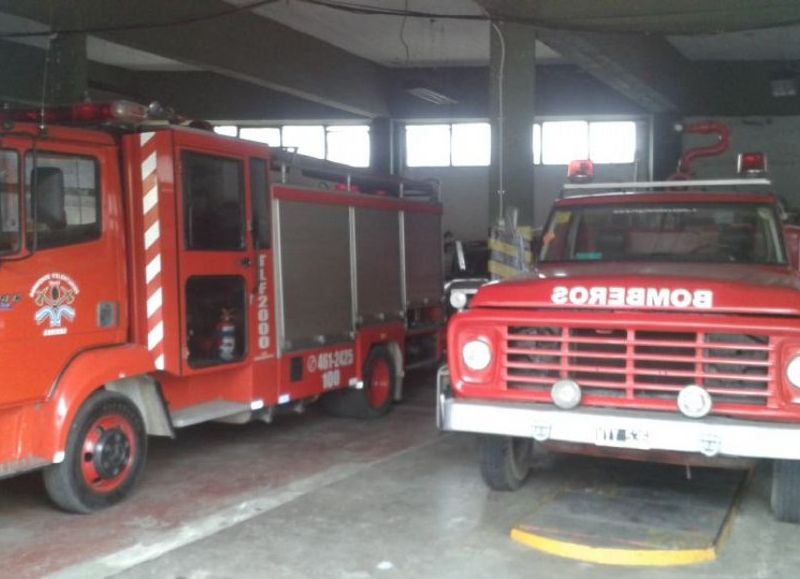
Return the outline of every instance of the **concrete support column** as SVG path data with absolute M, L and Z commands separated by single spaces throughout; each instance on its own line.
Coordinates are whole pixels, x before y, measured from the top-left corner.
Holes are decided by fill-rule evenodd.
M 532 27 L 522 24 L 497 22 L 491 31 L 490 77 L 490 113 L 492 124 L 492 164 L 490 174 L 490 213 L 491 223 L 495 223 L 499 216 L 498 191 L 503 190 L 503 205 L 506 210 L 511 205 L 519 209 L 519 225 L 533 225 L 534 190 L 532 148 L 532 128 L 534 120 L 535 58 L 535 33 Z
M 674 128 L 681 120 L 678 115 L 667 113 L 653 115 L 652 132 L 653 180 L 661 180 L 668 179 L 677 169 L 677 165 L 682 153 L 682 134 Z
M 392 163 L 393 143 L 392 126 L 391 119 L 384 117 L 377 117 L 372 120 L 370 127 L 370 168 L 374 171 L 382 173 L 391 173 L 393 168 Z
M 88 64 L 85 34 L 61 34 L 51 40 L 47 66 L 47 102 L 54 104 L 65 104 L 83 101 L 88 88 Z

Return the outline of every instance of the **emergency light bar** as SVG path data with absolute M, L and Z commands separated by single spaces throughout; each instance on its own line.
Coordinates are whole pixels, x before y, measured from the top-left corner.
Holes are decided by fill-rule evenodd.
M 561 197 L 566 197 L 565 192 L 584 192 L 590 194 L 594 192 L 614 192 L 637 191 L 652 189 L 676 189 L 720 187 L 745 186 L 749 187 L 758 186 L 771 186 L 771 180 L 764 178 L 748 179 L 728 179 L 706 180 L 673 180 L 665 181 L 606 183 L 570 184 L 563 185 Z
M 592 181 L 594 177 L 594 167 L 591 160 L 572 160 L 568 167 L 567 179 L 572 183 L 587 183 Z
M 748 153 L 739 153 L 737 161 L 737 171 L 740 175 L 747 176 L 764 176 L 767 172 L 767 159 L 766 154 L 759 152 L 757 153 L 752 152 Z
M 5 111 L 0 111 L 0 121 L 7 121 L 39 123 L 74 124 L 88 124 L 109 123 L 138 124 L 144 122 L 148 116 L 148 107 L 128 101 L 121 100 L 105 103 L 84 103 L 68 106 L 39 109 L 25 109 Z

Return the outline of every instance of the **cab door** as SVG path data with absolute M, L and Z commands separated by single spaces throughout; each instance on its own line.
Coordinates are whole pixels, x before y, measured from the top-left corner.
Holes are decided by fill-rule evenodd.
M 33 152 L 30 140 L 4 137 L 0 146 L 0 369 L 3 373 L 3 386 L 0 390 L 0 407 L 45 399 L 67 364 L 79 353 L 93 348 L 121 343 L 126 339 L 127 303 L 124 291 L 126 277 L 121 224 L 121 197 L 117 149 L 110 144 L 87 143 L 46 139 Z M 25 223 L 26 240 L 19 239 Z
M 175 132 L 175 150 L 178 227 L 178 272 L 181 315 L 181 374 L 192 375 L 239 366 L 248 361 L 252 353 L 248 343 L 251 294 L 254 283 L 253 250 L 249 227 L 251 211 L 249 196 L 248 158 L 235 151 L 230 140 L 223 140 L 211 134 Z

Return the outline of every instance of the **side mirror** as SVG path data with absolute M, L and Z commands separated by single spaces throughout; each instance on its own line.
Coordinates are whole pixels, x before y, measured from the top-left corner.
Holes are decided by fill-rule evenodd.
M 796 271 L 800 271 L 800 226 L 796 225 L 784 224 L 783 227 L 785 243 L 786 244 L 787 256 L 792 267 Z

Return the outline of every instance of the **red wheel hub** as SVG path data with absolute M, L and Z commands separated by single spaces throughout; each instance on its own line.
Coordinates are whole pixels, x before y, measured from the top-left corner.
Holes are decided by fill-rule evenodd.
M 366 392 L 369 403 L 372 408 L 379 408 L 383 406 L 390 395 L 391 377 L 390 367 L 387 361 L 383 358 L 379 358 L 373 362 L 366 387 Z
M 81 465 L 81 472 L 86 484 L 96 492 L 110 492 L 119 487 L 126 479 L 134 463 L 137 451 L 134 432 L 129 422 L 120 415 L 108 415 L 100 418 L 93 423 L 87 432 L 82 446 Z

